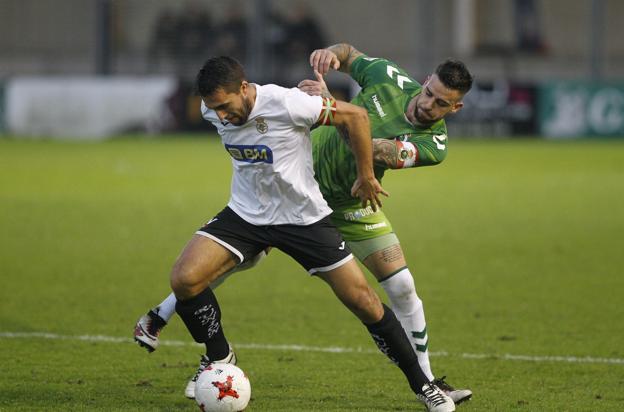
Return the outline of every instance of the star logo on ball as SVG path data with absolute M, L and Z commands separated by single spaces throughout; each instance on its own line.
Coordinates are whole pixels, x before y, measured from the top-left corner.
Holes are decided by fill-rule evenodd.
M 224 382 L 215 381 L 211 383 L 219 389 L 218 399 L 221 400 L 227 396 L 231 396 L 237 399 L 239 396 L 236 390 L 232 389 L 233 376 L 227 376 L 226 381 Z

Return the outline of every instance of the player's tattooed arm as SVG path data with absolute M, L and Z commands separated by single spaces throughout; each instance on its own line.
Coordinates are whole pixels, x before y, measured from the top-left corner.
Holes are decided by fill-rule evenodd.
M 330 68 L 341 71 L 348 74 L 350 73 L 351 65 L 356 58 L 363 54 L 356 49 L 352 45 L 345 43 L 338 43 L 327 48 L 314 50 L 310 56 L 310 64 L 313 69 L 324 75 L 328 72 Z
M 335 54 L 340 63 L 339 70 L 345 73 L 350 73 L 351 65 L 356 58 L 363 54 L 363 53 L 359 51 L 353 46 L 349 44 L 345 43 L 340 43 L 326 48 Z
M 418 158 L 418 150 L 412 143 L 395 139 L 373 139 L 373 160 L 376 165 L 392 169 L 408 168 L 416 165 Z

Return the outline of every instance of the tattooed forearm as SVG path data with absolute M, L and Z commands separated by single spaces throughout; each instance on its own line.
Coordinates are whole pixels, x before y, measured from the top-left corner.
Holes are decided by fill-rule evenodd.
M 333 45 L 327 48 L 330 50 L 336 55 L 341 64 L 339 70 L 349 74 L 351 65 L 356 58 L 363 54 L 356 49 L 352 45 L 345 43 L 338 43 L 340 44 Z
M 375 164 L 381 166 L 393 169 L 397 167 L 398 151 L 397 145 L 396 145 L 394 140 L 380 139 L 373 139 L 373 160 Z
M 414 144 L 408 141 L 404 141 L 397 139 L 373 139 L 373 160 L 376 165 L 392 169 L 407 168 L 416 166 L 418 159 L 418 149 Z

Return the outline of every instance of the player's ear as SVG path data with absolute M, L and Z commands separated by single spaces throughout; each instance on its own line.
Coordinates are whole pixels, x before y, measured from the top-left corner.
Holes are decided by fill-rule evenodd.
M 450 112 L 453 113 L 455 113 L 459 111 L 464 105 L 462 101 L 461 101 L 454 103 L 453 107 Z
M 240 90 L 241 94 L 245 96 L 246 96 L 247 91 L 249 87 L 249 83 L 245 80 L 244 79 L 241 83 Z

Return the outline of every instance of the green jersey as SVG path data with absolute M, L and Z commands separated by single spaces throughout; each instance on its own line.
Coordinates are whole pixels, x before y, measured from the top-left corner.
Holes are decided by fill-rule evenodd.
M 351 76 L 363 88 L 351 103 L 366 108 L 370 121 L 372 138 L 399 139 L 411 142 L 417 150 L 415 166 L 425 166 L 439 163 L 446 157 L 447 134 L 445 122 L 441 120 L 429 127 L 421 127 L 410 124 L 405 115 L 409 102 L 422 91 L 422 86 L 394 63 L 383 58 L 372 58 L 362 55 L 351 64 Z M 334 126 L 321 126 L 311 133 L 313 147 L 314 169 L 322 194 L 333 209 L 360 201 L 350 195 L 351 188 L 357 176 L 356 161 L 351 151 Z M 380 182 L 385 171 L 384 167 L 375 164 L 375 176 Z

